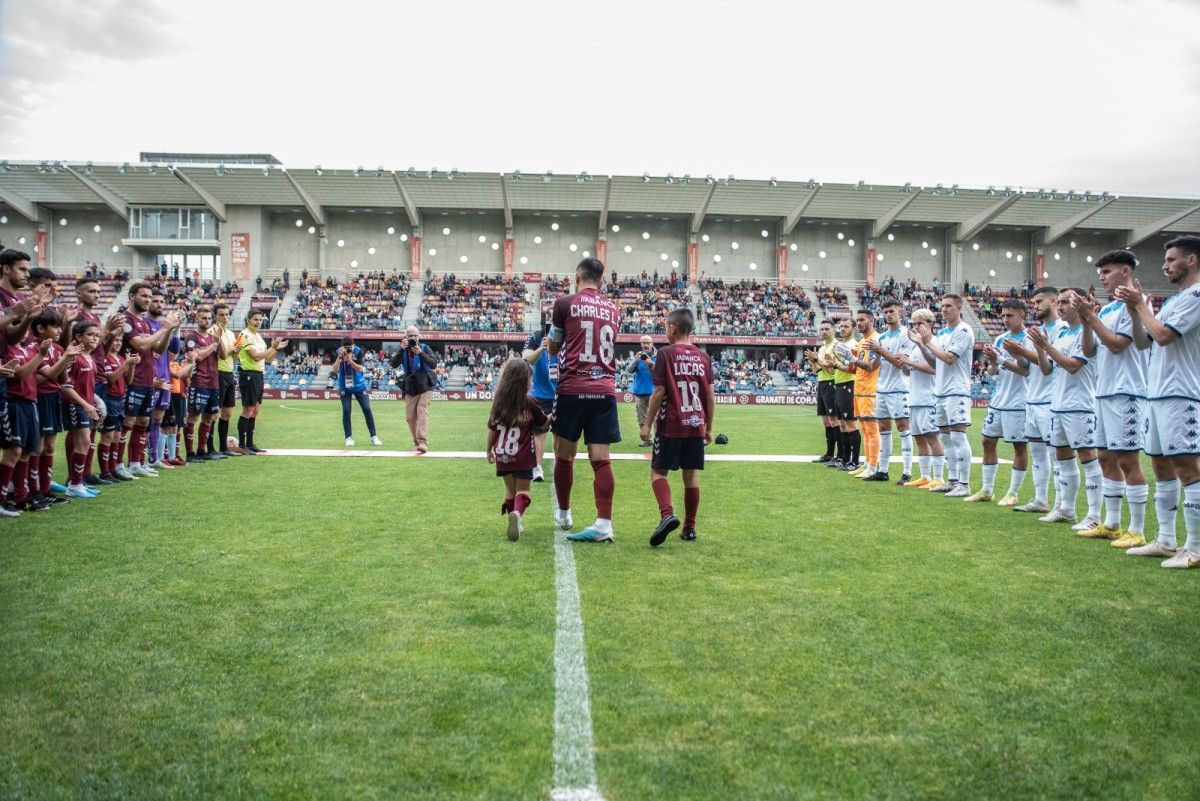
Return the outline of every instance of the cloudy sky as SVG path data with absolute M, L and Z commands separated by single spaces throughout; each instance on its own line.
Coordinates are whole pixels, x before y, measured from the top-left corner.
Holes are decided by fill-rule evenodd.
M 293 166 L 420 168 L 705 175 L 879 183 L 950 183 L 1200 196 L 1200 3 L 1192 0 L 1089 0 L 765 2 L 750 0 L 577 3 L 531 0 L 518 3 L 440 1 L 383 5 L 361 0 L 290 4 L 208 0 L 200 4 L 152 0 L 0 0 L 0 158 L 131 161 L 143 150 L 271 153 Z

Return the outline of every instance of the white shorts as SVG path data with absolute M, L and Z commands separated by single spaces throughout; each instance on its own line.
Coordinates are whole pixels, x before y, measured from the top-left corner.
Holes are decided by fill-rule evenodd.
M 1050 404 L 1027 404 L 1025 412 L 1025 440 L 1031 442 L 1042 442 L 1050 444 L 1053 434 L 1053 416 L 1050 410 Z
M 971 400 L 969 396 L 947 396 L 936 398 L 936 424 L 940 427 L 946 427 L 971 424 Z
M 996 410 L 989 409 L 985 418 L 982 429 L 982 433 L 985 438 L 1002 438 L 1009 443 L 1026 443 L 1026 413 L 1022 411 Z
M 1148 408 L 1145 447 L 1146 454 L 1152 456 L 1200 455 L 1200 401 L 1171 398 L 1172 399 L 1150 400 L 1146 402 Z
M 907 403 L 907 393 L 903 392 L 895 393 L 878 393 L 876 400 L 876 419 L 907 419 L 910 415 Z
M 1095 448 L 1096 437 L 1096 417 L 1093 411 L 1066 411 L 1064 412 L 1053 412 L 1053 431 L 1051 444 L 1057 448 L 1070 448 L 1074 450 Z
M 1119 395 L 1096 399 L 1097 428 L 1096 441 L 1098 447 L 1111 451 L 1142 451 L 1145 446 L 1146 418 L 1145 400 L 1131 395 Z
M 928 406 L 913 406 L 909 408 L 910 416 L 910 430 L 914 435 L 919 436 L 938 432 L 938 428 L 935 422 L 935 411 L 934 407 Z

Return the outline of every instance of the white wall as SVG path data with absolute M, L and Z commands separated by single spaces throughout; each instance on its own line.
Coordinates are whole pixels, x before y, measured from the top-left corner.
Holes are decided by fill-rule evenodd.
M 408 237 L 412 235 L 412 228 L 406 215 L 401 212 L 396 213 L 353 211 L 326 211 L 327 233 L 325 271 L 328 275 L 345 276 L 374 271 L 410 273 L 410 257 Z M 294 277 L 300 270 L 294 268 L 290 271 Z M 426 225 L 428 235 L 431 224 L 427 220 Z M 295 217 L 291 222 L 294 229 Z M 425 243 L 424 248 L 433 246 Z M 369 253 L 372 247 L 376 253 Z
M 305 269 L 314 274 L 318 267 L 318 250 L 319 240 L 317 234 L 307 232 L 310 227 L 317 227 L 307 212 L 297 213 L 293 211 L 272 209 L 265 212 L 264 219 L 265 240 L 262 248 L 263 258 L 260 273 L 268 287 L 272 279 L 282 276 L 284 269 L 288 269 L 291 276 L 298 278 Z M 297 220 L 301 222 L 300 226 L 295 225 Z
M 841 284 L 849 282 L 860 283 L 866 280 L 865 255 L 869 225 L 859 222 L 845 223 L 820 220 L 799 222 L 788 241 L 788 282 L 810 283 L 818 280 L 833 284 Z
M 553 214 L 546 213 L 536 216 L 531 213 L 515 214 L 513 221 L 515 241 L 514 275 L 523 272 L 537 272 L 555 274 L 574 274 L 576 265 L 584 256 L 584 252 L 594 256 L 599 222 L 598 215 L 584 213 L 574 214 L 562 212 Z M 570 250 L 571 243 L 577 246 L 575 251 Z M 612 250 L 610 242 L 609 256 L 611 261 Z M 558 231 L 552 228 L 557 223 Z
M 737 222 L 729 218 L 706 218 L 700 230 L 698 271 L 706 278 L 777 280 L 775 245 L 775 223 L 767 221 L 756 222 L 750 221 Z M 714 260 L 720 255 L 720 263 Z M 708 241 L 704 241 L 704 236 L 709 236 Z M 765 229 L 767 236 L 761 236 Z
M 679 274 L 687 276 L 687 245 L 690 220 L 682 218 L 669 218 L 665 220 L 658 216 L 648 218 L 644 215 L 615 215 L 608 218 L 608 268 L 610 273 L 615 270 L 620 277 L 637 276 L 644 271 L 651 276 L 657 271 L 660 277 L 669 276 L 673 269 Z M 624 252 L 628 246 L 630 252 Z
M 454 273 L 458 275 L 467 275 L 479 273 L 503 274 L 503 244 L 505 232 L 503 215 L 499 213 L 457 212 L 438 212 L 422 211 L 423 239 L 422 272 L 429 268 L 434 273 Z M 478 241 L 481 235 L 485 241 Z M 437 250 L 432 256 L 430 250 Z M 514 263 L 514 273 L 518 271 Z

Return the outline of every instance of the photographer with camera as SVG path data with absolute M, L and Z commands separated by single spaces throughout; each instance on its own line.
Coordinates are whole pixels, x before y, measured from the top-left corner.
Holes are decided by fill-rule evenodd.
M 641 350 L 636 353 L 625 371 L 633 375 L 631 391 L 635 398 L 636 412 L 640 431 L 645 424 L 650 398 L 654 391 L 653 372 L 657 357 L 657 351 L 650 336 L 644 335 L 640 338 Z M 644 447 L 650 447 L 653 443 L 643 438 L 640 444 Z
M 356 400 L 364 416 L 372 444 L 378 446 L 383 444 L 377 435 L 375 423 L 371 407 L 363 362 L 363 349 L 354 344 L 352 337 L 342 337 L 341 346 L 337 352 L 335 367 L 337 374 L 337 383 L 342 409 L 342 420 L 346 447 L 354 447 L 355 442 L 352 436 L 351 415 L 351 399 Z
M 406 407 L 406 419 L 412 435 L 416 452 L 421 455 L 428 451 L 428 411 L 432 396 L 432 391 L 436 386 L 436 378 L 433 371 L 439 362 L 429 347 L 420 341 L 419 331 L 416 326 L 409 326 L 405 332 L 406 338 L 401 350 L 391 360 L 392 367 L 401 369 L 403 373 L 400 384 Z

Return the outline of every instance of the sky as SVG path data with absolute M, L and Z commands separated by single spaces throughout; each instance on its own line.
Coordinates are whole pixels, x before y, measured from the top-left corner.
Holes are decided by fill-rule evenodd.
M 0 158 L 132 162 L 141 151 L 269 152 L 291 167 L 369 167 L 608 174 L 705 175 L 890 184 L 997 186 L 1200 197 L 1200 2 L 1191 0 L 1087 0 L 762 2 L 758 0 L 576 3 L 536 0 L 514 3 L 446 0 L 390 4 L 345 0 L 334 3 L 135 0 L 0 0 Z

